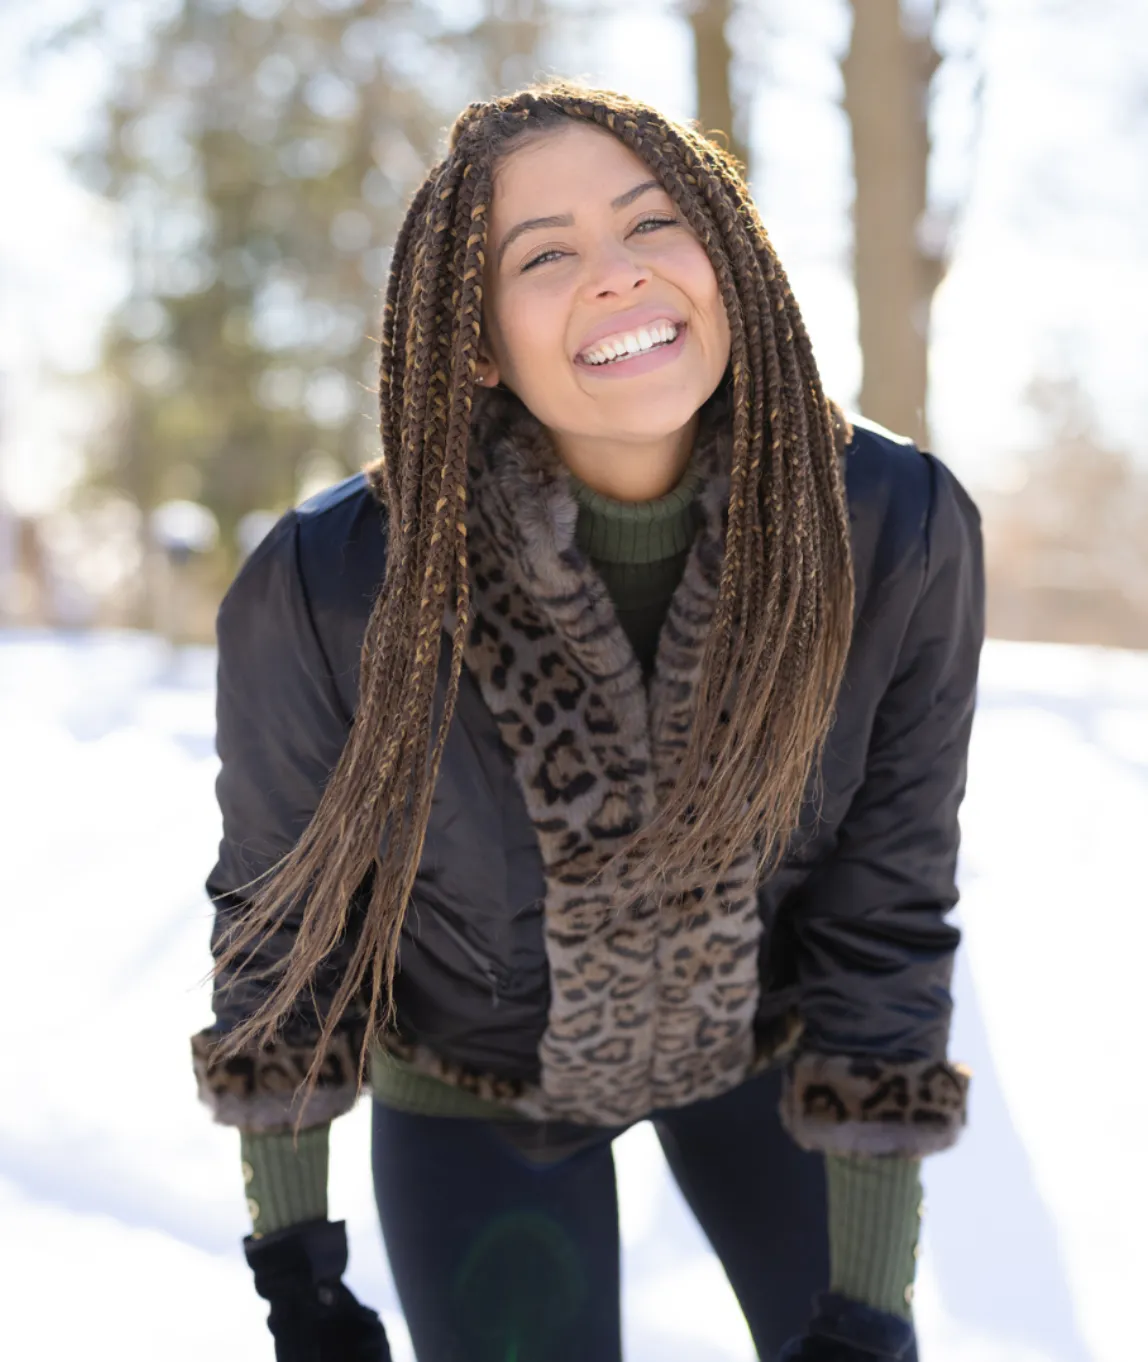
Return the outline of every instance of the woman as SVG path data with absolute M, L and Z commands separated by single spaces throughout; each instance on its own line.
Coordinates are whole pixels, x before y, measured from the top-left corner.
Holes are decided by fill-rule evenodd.
M 617 1213 L 610 1142 L 636 1121 L 651 1119 L 678 1182 L 727 1271 L 761 1355 L 822 1362 L 915 1357 L 911 1308 L 923 1154 L 952 1145 L 965 1119 L 966 1075 L 946 1061 L 958 826 L 983 617 L 979 516 L 943 464 L 878 428 L 850 427 L 826 399 L 794 298 L 733 161 L 697 133 L 621 96 L 559 83 L 468 107 L 410 207 L 396 246 L 383 318 L 380 387 L 382 460 L 284 516 L 237 577 L 219 613 L 218 786 L 225 836 L 208 887 L 217 905 L 215 1024 L 192 1041 L 200 1092 L 219 1121 L 239 1127 L 254 1233 L 244 1242 L 281 1359 L 387 1358 L 381 1325 L 344 1287 L 344 1226 L 326 1220 L 327 1123 L 352 1106 L 367 1068 L 373 1093 L 373 1170 L 382 1231 L 419 1362 L 609 1362 L 620 1357 Z

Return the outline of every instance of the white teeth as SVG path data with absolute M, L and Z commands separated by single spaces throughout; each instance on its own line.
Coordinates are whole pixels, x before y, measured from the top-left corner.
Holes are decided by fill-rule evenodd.
M 676 324 L 660 323 L 649 327 L 643 327 L 634 332 L 625 333 L 599 343 L 585 352 L 583 357 L 589 364 L 603 364 L 627 355 L 638 354 L 674 340 L 679 332 Z

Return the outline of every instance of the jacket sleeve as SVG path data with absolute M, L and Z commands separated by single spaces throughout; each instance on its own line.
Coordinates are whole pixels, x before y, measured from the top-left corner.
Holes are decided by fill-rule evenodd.
M 224 931 L 244 913 L 254 882 L 286 855 L 306 828 L 349 734 L 350 721 L 333 683 L 330 668 L 314 628 L 298 564 L 298 516 L 289 511 L 247 560 L 225 597 L 218 613 L 217 749 L 221 764 L 216 786 L 223 832 L 218 859 L 205 885 L 215 908 L 211 945 L 216 960 L 222 953 Z M 290 914 L 280 927 L 213 985 L 214 1024 L 191 1038 L 199 1095 L 218 1122 L 255 1133 L 289 1129 L 297 1115 L 296 1094 L 313 1058 L 322 1010 L 332 998 L 351 945 L 339 947 L 321 965 L 313 988 L 296 1003 L 275 1041 L 219 1062 L 215 1053 L 222 1037 L 254 1012 L 272 985 L 252 976 L 288 955 L 300 916 Z M 352 1017 L 340 1026 L 328 1051 L 317 1088 L 305 1110 L 303 1127 L 317 1126 L 350 1109 L 356 1097 L 358 1036 Z
M 827 1153 L 920 1156 L 953 1145 L 965 1121 L 969 1072 L 947 1062 L 952 962 L 961 934 L 945 918 L 957 900 L 958 811 L 966 786 L 966 767 L 984 625 L 984 575 L 979 513 L 959 483 L 943 464 L 928 454 L 931 483 L 922 581 L 891 680 L 878 706 L 867 752 L 865 776 L 840 828 L 835 850 L 802 887 L 793 914 L 804 1030 L 800 1049 L 790 1063 L 782 1101 L 782 1117 L 798 1144 Z

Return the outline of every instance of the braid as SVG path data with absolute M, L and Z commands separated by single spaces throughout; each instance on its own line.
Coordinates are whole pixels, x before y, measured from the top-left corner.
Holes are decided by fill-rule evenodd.
M 430 171 L 411 202 L 397 238 L 383 307 L 379 386 L 381 457 L 366 468 L 368 483 L 387 514 L 387 571 L 364 635 L 357 713 L 345 748 L 303 837 L 254 896 L 215 969 L 222 971 L 303 903 L 293 947 L 263 1005 L 223 1043 L 224 1055 L 272 1035 L 329 954 L 345 937 L 351 904 L 366 901 L 354 947 L 322 1029 L 304 1097 L 312 1090 L 339 1018 L 367 997 L 359 1076 L 372 1032 L 394 1021 L 393 983 L 405 906 L 417 871 L 446 738 L 457 697 L 471 617 L 465 515 L 488 222 L 494 167 L 524 134 L 586 121 L 617 137 L 652 169 L 709 255 L 729 321 L 730 493 L 721 579 L 687 748 L 674 786 L 658 811 L 616 854 L 637 877 L 726 869 L 748 844 L 757 846 L 762 873 L 776 864 L 797 827 L 810 773 L 816 772 L 844 666 L 852 626 L 853 582 L 840 461 L 843 421 L 825 397 L 798 307 L 733 158 L 704 136 L 622 96 L 559 81 L 467 107 L 452 126 L 445 158 Z M 452 647 L 441 719 L 430 740 L 447 595 L 453 595 Z

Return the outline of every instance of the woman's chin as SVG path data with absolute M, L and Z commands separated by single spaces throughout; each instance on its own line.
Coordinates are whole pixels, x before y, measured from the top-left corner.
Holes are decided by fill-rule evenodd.
M 697 401 L 683 400 L 680 392 L 652 395 L 635 395 L 624 401 L 613 401 L 608 404 L 609 418 L 603 425 L 615 438 L 631 441 L 658 441 L 678 433 L 692 421 L 704 403 L 704 398 L 699 395 Z
M 552 401 L 525 402 L 541 425 L 569 439 L 615 444 L 655 444 L 679 434 L 692 422 L 710 394 L 699 385 L 696 392 L 683 392 L 680 385 L 643 383 L 640 391 L 636 385 L 627 392 L 628 385 L 603 384 L 594 394 L 579 393 L 575 401 L 563 403 L 559 410 Z

